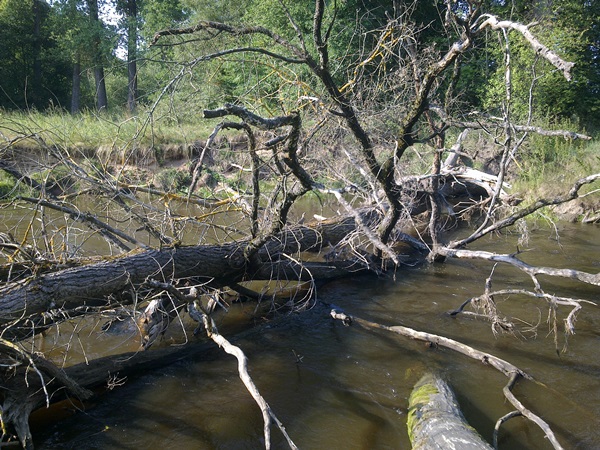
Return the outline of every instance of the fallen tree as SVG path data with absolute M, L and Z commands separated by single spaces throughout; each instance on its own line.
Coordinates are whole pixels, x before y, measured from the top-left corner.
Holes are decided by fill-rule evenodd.
M 102 314 L 119 307 L 137 327 L 141 351 L 150 348 L 179 315 L 188 314 L 204 327 L 208 336 L 238 358 L 241 378 L 260 406 L 265 424 L 265 446 L 269 445 L 271 419 L 285 431 L 247 375 L 245 355 L 217 332 L 210 316 L 215 308 L 227 308 L 224 291 L 235 291 L 238 297 L 264 298 L 266 294 L 247 285 L 251 281 L 307 282 L 310 287 L 300 296 L 290 295 L 283 303 L 298 311 L 315 302 L 313 285 L 360 271 L 399 276 L 401 265 L 465 257 L 510 264 L 523 270 L 534 282 L 534 290 L 524 294 L 546 301 L 552 311 L 563 304 L 572 308 L 565 332 L 573 333 L 574 316 L 584 301 L 546 294 L 536 275 L 565 276 L 597 286 L 599 275 L 571 270 L 529 266 L 514 255 L 497 255 L 463 248 L 484 236 L 510 226 L 543 207 L 582 198 L 581 189 L 599 180 L 599 174 L 576 181 L 569 194 L 515 208 L 520 201 L 508 194 L 507 173 L 528 133 L 545 131 L 510 121 L 510 74 L 508 29 L 520 32 L 535 50 L 569 78 L 571 66 L 531 34 L 529 27 L 481 13 L 479 2 L 465 2 L 466 10 L 447 5 L 447 20 L 452 22 L 451 45 L 421 60 L 416 57 L 417 28 L 408 20 L 412 9 L 398 11 L 378 32 L 379 40 L 353 63 L 353 78 L 343 85 L 336 82 L 329 60 L 330 29 L 324 29 L 325 2 L 316 0 L 312 33 L 314 52 L 309 51 L 303 33 L 285 7 L 281 8 L 297 36 L 293 42 L 266 28 L 203 21 L 190 28 L 164 30 L 155 34 L 154 45 L 177 45 L 176 39 L 192 35 L 210 40 L 220 35 L 231 47 L 205 54 L 185 63 L 152 106 L 144 126 L 148 126 L 157 103 L 190 71 L 203 63 L 234 54 L 248 54 L 265 59 L 264 64 L 302 67 L 314 78 L 310 97 L 301 95 L 282 106 L 283 113 L 277 116 L 236 103 L 204 111 L 204 118 L 220 120 L 191 168 L 191 181 L 185 196 L 129 182 L 125 166 L 111 167 L 107 161 L 73 157 L 67 148 L 36 138 L 49 155 L 35 170 L 17 166 L 11 141 L 0 149 L 1 169 L 27 187 L 29 194 L 13 199 L 12 206 L 32 209 L 26 226 L 1 235 L 0 249 L 5 258 L 0 296 L 0 334 L 2 338 L 3 386 L 11 386 L 10 394 L 3 391 L 1 409 L 4 441 L 18 438 L 25 449 L 33 446 L 26 419 L 31 409 L 60 398 L 58 391 L 85 398 L 106 372 L 114 373 L 116 360 L 109 358 L 91 362 L 86 375 L 84 366 L 59 368 L 36 353 L 34 337 L 62 322 L 83 316 L 104 320 Z M 500 171 L 491 175 L 460 165 L 454 156 L 442 164 L 446 131 L 453 126 L 464 129 L 449 152 L 459 156 L 468 129 L 486 129 L 489 118 L 466 122 L 454 119 L 451 111 L 436 104 L 449 105 L 455 81 L 456 67 L 478 39 L 490 30 L 499 30 L 506 43 L 507 102 L 501 120 L 492 121 L 504 135 L 492 137 L 499 145 Z M 213 150 L 218 134 L 230 131 L 244 136 L 245 147 L 228 167 L 239 168 L 233 181 L 221 187 L 220 198 L 205 198 L 196 191 L 204 174 L 214 171 L 205 155 Z M 378 123 L 369 123 L 369 95 L 361 95 L 361 88 L 374 91 L 389 84 L 392 76 L 398 102 L 384 115 L 394 122 L 392 141 L 378 138 Z M 511 331 L 511 324 L 499 315 L 494 298 L 507 292 L 491 290 L 491 275 L 482 294 L 468 302 L 482 309 L 494 332 Z M 292 208 L 310 192 L 317 201 L 328 195 L 338 203 L 333 217 L 307 221 Z M 406 175 L 402 162 L 406 152 L 420 143 L 429 145 L 428 174 Z M 312 158 L 311 153 L 328 146 L 328 136 L 341 136 L 336 144 L 343 147 L 348 129 L 354 143 L 330 158 Z M 144 366 L 146 360 L 170 362 L 173 353 L 153 350 L 128 359 L 128 372 Z M 475 220 L 478 228 L 466 238 L 446 243 L 446 232 L 463 219 Z M 385 74 L 385 83 L 369 85 L 365 66 L 377 60 L 398 69 Z M 91 258 L 84 254 L 84 243 L 93 236 L 107 241 L 107 256 Z M 33 177 L 56 167 L 69 170 L 70 180 L 61 186 Z M 581 138 L 585 135 L 553 131 L 568 138 Z M 492 355 L 485 355 L 486 363 L 498 362 Z M 30 373 L 35 373 L 37 382 L 28 384 Z M 91 197 L 94 208 L 82 208 Z M 433 343 L 449 342 L 437 336 Z M 250 45 L 255 38 L 263 47 Z
M 414 450 L 435 448 L 456 449 L 491 449 L 492 447 L 483 440 L 479 434 L 466 422 L 453 392 L 449 385 L 442 378 L 428 372 L 415 385 L 409 399 L 409 408 L 408 431 L 412 446 Z
M 227 285 L 247 280 L 292 279 L 297 278 L 301 280 L 334 278 L 351 272 L 377 269 L 374 262 L 349 252 L 345 252 L 346 261 L 332 256 L 337 245 L 341 254 L 347 237 L 359 231 L 357 222 L 368 228 L 375 228 L 381 220 L 380 208 L 374 207 L 363 207 L 348 215 L 315 221 L 304 225 L 296 225 L 268 238 L 252 256 L 248 258 L 248 248 L 255 244 L 249 239 L 220 244 L 193 246 L 180 246 L 134 251 L 124 256 L 94 263 L 77 262 L 78 267 L 44 273 L 42 267 L 49 265 L 50 261 L 34 261 L 29 268 L 29 273 L 41 273 L 0 287 L 0 323 L 5 325 L 13 321 L 58 309 L 70 310 L 109 295 L 123 291 L 130 287 L 137 287 L 149 278 L 159 278 L 165 280 L 200 277 L 216 285 Z M 444 197 L 449 205 L 458 201 L 481 201 L 486 192 L 476 179 L 474 184 L 467 178 L 457 179 L 453 173 L 445 182 Z M 415 199 L 409 207 L 409 215 L 414 216 L 426 210 L 425 192 L 411 189 L 410 198 Z M 284 255 L 297 255 L 302 252 L 325 253 L 326 262 L 295 262 Z M 404 242 L 406 250 L 421 251 L 427 248 L 424 244 L 404 233 L 398 233 L 395 238 L 399 243 Z

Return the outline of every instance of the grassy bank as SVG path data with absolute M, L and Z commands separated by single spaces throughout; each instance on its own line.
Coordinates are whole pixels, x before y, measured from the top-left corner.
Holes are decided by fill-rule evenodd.
M 204 138 L 210 133 L 209 126 L 199 116 L 197 123 L 182 122 L 167 116 L 156 117 L 150 116 L 126 116 L 106 113 L 102 114 L 86 112 L 73 116 L 60 110 L 51 113 L 27 112 L 6 112 L 0 110 L 0 132 L 5 140 L 17 140 L 15 144 L 24 149 L 37 149 L 44 144 L 56 145 L 62 148 L 79 151 L 87 156 L 92 156 L 100 149 L 110 148 L 117 149 L 147 148 L 174 145 L 187 145 Z
M 4 142 L 0 148 L 0 158 L 17 148 L 18 153 L 31 153 L 41 157 L 51 145 L 67 151 L 72 157 L 85 159 L 87 164 L 97 164 L 103 170 L 126 165 L 128 170 L 118 173 L 133 184 L 151 182 L 159 189 L 185 191 L 191 180 L 189 165 L 183 167 L 198 147 L 196 143 L 207 139 L 214 124 L 199 117 L 194 123 L 177 121 L 174 117 L 127 117 L 118 115 L 86 113 L 74 116 L 57 110 L 53 113 L 23 112 L 0 112 L 0 132 Z M 600 171 L 600 141 L 575 141 L 562 138 L 550 138 L 532 134 L 520 150 L 511 173 L 512 192 L 527 202 L 540 197 L 551 197 L 567 191 L 575 180 Z M 206 171 L 214 181 L 237 183 L 229 179 L 224 173 L 237 156 L 225 144 L 215 158 L 215 165 Z M 429 170 L 432 151 L 419 147 L 408 153 L 403 160 L 407 166 L 407 172 L 416 171 L 424 173 Z M 465 153 L 479 155 L 480 160 L 473 163 L 478 168 L 482 168 L 483 154 L 482 148 L 487 147 L 494 153 L 494 145 L 485 141 L 487 137 L 473 133 L 465 143 Z M 26 188 L 15 186 L 15 179 L 0 170 L 0 196 L 7 198 L 23 193 Z M 59 165 L 42 173 L 30 175 L 39 181 L 59 181 L 66 176 Z M 582 215 L 581 210 L 598 211 L 600 207 L 597 194 L 580 201 L 581 208 L 569 214 Z M 325 159 L 332 157 L 327 151 L 327 143 L 315 143 L 316 153 Z M 326 161 L 326 165 L 339 167 L 335 161 Z M 585 186 L 584 192 L 590 191 L 595 186 Z M 174 160 L 180 161 L 179 165 L 169 164 Z M 314 173 L 315 178 L 320 179 L 322 174 Z M 568 124 L 563 124 L 560 128 L 569 129 Z
M 513 191 L 530 203 L 540 197 L 549 199 L 566 194 L 572 187 L 574 182 L 591 174 L 600 173 L 600 142 L 597 138 L 590 141 L 572 141 L 561 138 L 546 138 L 542 136 L 533 136 L 527 146 L 526 150 L 518 161 L 518 174 L 513 181 Z M 600 213 L 600 194 L 591 195 L 556 207 L 541 209 L 540 213 L 554 219 L 560 219 L 573 221 L 586 220 L 597 218 Z M 600 189 L 600 182 L 596 182 L 582 187 L 578 194 L 582 195 Z

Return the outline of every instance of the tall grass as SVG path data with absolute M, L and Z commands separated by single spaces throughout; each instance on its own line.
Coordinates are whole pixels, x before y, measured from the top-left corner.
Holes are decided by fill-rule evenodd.
M 150 115 L 127 116 L 126 114 L 104 113 L 100 114 L 88 111 L 73 115 L 57 109 L 49 112 L 25 111 L 0 111 L 0 132 L 6 140 L 20 138 L 17 145 L 21 148 L 40 148 L 41 140 L 48 145 L 57 145 L 63 148 L 84 150 L 92 152 L 102 147 L 121 148 L 150 147 L 168 144 L 188 144 L 207 136 L 209 124 L 199 120 L 195 123 L 177 121 L 165 116 L 156 118 Z
M 563 192 L 577 180 L 591 174 L 600 172 L 600 141 L 596 140 L 588 141 L 573 141 L 560 138 L 545 138 L 541 136 L 533 136 L 526 149 L 521 155 L 519 172 L 515 183 L 517 190 L 541 192 L 545 194 L 552 195 Z
M 72 151 L 74 156 L 78 155 L 105 160 L 110 157 L 102 154 L 109 154 L 113 161 L 123 160 L 133 164 L 140 161 L 129 156 L 141 149 L 152 149 L 154 160 L 169 159 L 164 150 L 171 146 L 188 146 L 198 140 L 206 139 L 212 130 L 212 122 L 190 116 L 184 121 L 167 114 L 129 116 L 124 113 L 109 113 L 99 114 L 87 111 L 73 116 L 57 108 L 53 111 L 8 112 L 0 110 L 0 138 L 5 141 L 18 138 L 17 146 L 21 149 L 43 149 L 43 145 L 54 145 Z M 561 138 L 552 138 L 531 134 L 527 142 L 518 155 L 517 170 L 510 181 L 515 185 L 513 191 L 526 198 L 543 195 L 553 195 L 564 192 L 578 179 L 590 174 L 600 172 L 600 144 L 597 140 L 587 141 L 574 141 Z M 426 173 L 430 168 L 430 152 L 416 145 L 402 160 L 405 170 L 414 173 Z M 465 144 L 467 153 L 475 153 L 475 149 L 486 143 L 474 134 Z M 2 191 L 11 189 L 9 179 L 1 179 Z M 573 124 L 554 124 L 554 128 L 573 129 Z M 181 184 L 181 180 L 164 179 L 165 184 Z M 553 125 L 546 121 L 542 128 L 551 129 Z M 329 165 L 337 167 L 340 161 L 329 161 Z M 322 158 L 332 157 L 330 153 L 325 151 Z M 319 179 L 322 174 L 314 173 L 315 178 Z M 0 150 L 9 146 L 0 144 Z

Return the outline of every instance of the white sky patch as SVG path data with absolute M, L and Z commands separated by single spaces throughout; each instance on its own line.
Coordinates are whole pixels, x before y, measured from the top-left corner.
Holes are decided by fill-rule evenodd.
M 105 4 L 100 6 L 99 16 L 102 21 L 107 24 L 116 27 L 122 19 L 122 15 L 116 10 L 112 2 L 108 2 Z M 120 39 L 118 44 L 114 51 L 115 56 L 123 61 L 127 60 L 127 51 L 126 47 L 123 42 L 123 39 Z

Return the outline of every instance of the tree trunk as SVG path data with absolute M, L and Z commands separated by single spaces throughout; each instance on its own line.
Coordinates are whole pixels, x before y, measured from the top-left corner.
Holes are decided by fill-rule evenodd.
M 80 111 L 81 93 L 81 69 L 80 58 L 77 54 L 76 61 L 73 67 L 72 86 L 71 109 L 71 114 L 76 114 Z
M 99 112 L 108 110 L 108 103 L 105 82 L 104 69 L 101 62 L 98 57 L 97 64 L 94 69 L 94 74 L 96 89 L 97 105 L 97 109 Z
M 33 38 L 33 77 L 31 90 L 32 94 L 31 98 L 32 102 L 29 106 L 34 106 L 38 108 L 42 108 L 41 100 L 42 82 L 42 69 L 41 54 L 42 42 L 41 33 L 42 11 L 43 6 L 39 0 L 34 0 L 32 5 L 34 21 Z
M 105 82 L 104 68 L 103 67 L 101 45 L 101 34 L 100 32 L 102 25 L 99 19 L 98 6 L 98 0 L 87 0 L 87 3 L 94 30 L 94 34 L 91 43 L 94 56 L 94 75 L 96 91 L 97 107 L 97 111 L 103 111 L 108 109 L 108 103 Z
M 137 46 L 137 0 L 127 0 L 126 12 L 127 28 L 127 48 L 128 52 L 127 56 L 128 76 L 128 98 L 127 107 L 129 112 L 131 113 L 135 112 L 137 101 Z
M 304 251 L 318 252 L 329 245 L 335 245 L 356 228 L 354 217 L 347 216 L 315 223 L 310 226 L 299 226 L 270 238 L 250 262 L 244 259 L 244 249 L 250 241 L 233 242 L 217 245 L 203 245 L 143 251 L 119 258 L 45 274 L 29 279 L 7 284 L 0 289 L 0 325 L 32 315 L 59 308 L 68 310 L 82 305 L 97 304 L 98 299 L 143 283 L 147 279 L 171 280 L 186 277 L 202 277 L 208 280 L 214 279 L 225 285 L 248 279 L 272 279 L 276 274 L 293 275 L 296 280 L 309 272 L 300 270 L 303 266 L 285 259 L 278 261 L 281 254 L 292 254 Z M 331 263 L 318 263 L 311 272 L 331 277 L 361 269 L 361 265 L 349 263 L 341 266 Z M 377 220 L 377 212 L 373 208 L 362 210 L 364 220 Z
M 491 446 L 483 440 L 479 434 L 467 423 L 459 408 L 457 400 L 449 385 L 437 376 L 429 373 L 423 376 L 413 389 L 409 401 L 409 409 L 407 421 L 409 436 L 413 450 L 433 450 L 437 449 L 452 450 L 492 450 Z

